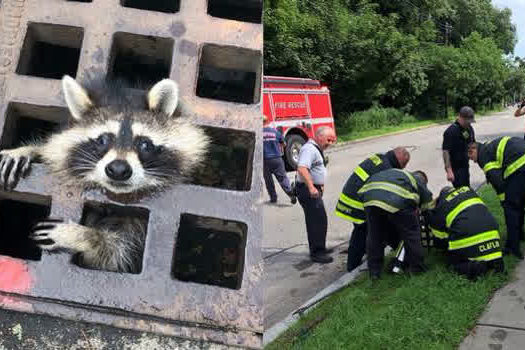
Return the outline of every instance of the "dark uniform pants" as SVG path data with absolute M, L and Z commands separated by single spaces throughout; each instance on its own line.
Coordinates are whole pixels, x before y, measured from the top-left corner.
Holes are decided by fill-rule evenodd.
M 519 252 L 519 240 L 523 234 L 525 199 L 525 172 L 522 170 L 512 175 L 506 180 L 505 189 L 505 198 L 503 205 L 507 230 L 507 238 L 505 246 L 505 249 L 511 252 Z
M 458 188 L 466 186 L 470 187 L 470 180 L 469 167 L 467 166 L 468 167 L 454 168 L 453 167 L 454 179 L 455 177 L 453 184 L 454 188 Z
M 467 258 L 463 256 L 452 252 L 448 252 L 447 262 L 453 269 L 457 273 L 465 276 L 470 279 L 475 279 L 483 275 L 490 270 L 493 270 L 497 272 L 504 272 L 504 264 L 503 259 L 499 258 L 488 262 L 482 261 L 471 261 Z
M 347 271 L 350 272 L 361 264 L 362 259 L 365 253 L 366 247 L 367 227 L 366 223 L 362 224 L 358 224 L 354 223 L 354 227 L 351 236 L 348 249 Z
M 325 249 L 326 247 L 327 223 L 327 216 L 322 197 L 318 198 L 312 198 L 307 187 L 304 183 L 297 183 L 296 188 L 297 194 L 297 198 L 304 211 L 308 239 L 310 250 L 310 254 L 314 254 Z M 320 188 L 318 188 L 319 192 L 321 193 Z
M 275 157 L 277 158 L 264 159 L 263 164 L 263 172 L 266 188 L 270 197 L 272 201 L 277 201 L 277 195 L 272 175 L 275 175 L 280 185 L 283 189 L 285 193 L 290 194 L 291 192 L 291 187 L 290 182 L 286 174 L 283 158 L 279 157 Z
M 423 262 L 424 252 L 421 242 L 421 235 L 419 219 L 414 210 L 401 210 L 393 214 L 374 206 L 365 208 L 368 228 L 367 244 L 368 266 L 370 275 L 380 276 L 383 265 L 385 242 L 392 240 L 392 235 L 404 241 L 404 246 L 406 250 L 406 256 L 405 261 L 411 272 L 420 272 L 425 270 Z

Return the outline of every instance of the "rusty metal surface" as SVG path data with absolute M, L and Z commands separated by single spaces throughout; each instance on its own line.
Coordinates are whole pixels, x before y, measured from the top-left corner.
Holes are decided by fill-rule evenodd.
M 262 189 L 259 177 L 251 175 L 249 190 L 241 191 L 226 190 L 210 186 L 186 185 L 173 188 L 155 197 L 124 205 L 146 208 L 150 211 L 142 273 L 135 275 L 89 270 L 73 265 L 69 254 L 43 254 L 41 261 L 29 261 L 0 256 L 0 273 L 15 267 L 24 273 L 15 283 L 0 284 L 0 307 L 22 311 L 45 314 L 179 336 L 258 348 L 261 344 L 263 328 L 262 265 L 261 251 L 262 221 L 260 210 L 255 204 Z M 93 72 L 109 73 L 113 33 L 122 32 L 174 39 L 170 77 L 179 82 L 181 96 L 195 111 L 194 122 L 208 126 L 249 131 L 253 133 L 255 146 L 248 172 L 255 175 L 262 171 L 262 157 L 260 103 L 244 104 L 201 98 L 195 95 L 201 50 L 207 44 L 249 49 L 260 61 L 254 63 L 259 87 L 261 75 L 262 24 L 228 20 L 209 16 L 206 12 L 206 0 L 181 1 L 180 11 L 175 13 L 155 12 L 122 7 L 119 0 L 94 0 L 90 3 L 55 0 L 3 0 L 0 15 L 0 136 L 3 132 L 9 103 L 16 102 L 40 106 L 66 107 L 58 80 L 16 74 L 28 23 L 50 23 L 84 28 L 77 75 L 80 79 Z M 242 281 L 239 290 L 176 280 L 172 277 L 173 257 L 181 214 L 189 214 L 241 222 L 247 225 Z M 85 201 L 120 204 L 98 192 L 80 193 L 76 189 L 62 187 L 43 165 L 36 164 L 28 178 L 20 183 L 12 195 L 15 199 L 31 201 L 32 195 L 52 196 L 51 216 L 67 218 L 79 223 Z M 0 191 L 0 198 L 6 198 L 6 194 Z

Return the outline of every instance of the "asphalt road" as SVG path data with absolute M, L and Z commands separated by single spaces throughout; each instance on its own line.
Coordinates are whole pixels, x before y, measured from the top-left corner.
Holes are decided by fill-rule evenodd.
M 326 183 L 324 200 L 328 215 L 328 232 L 327 239 L 329 247 L 336 247 L 333 263 L 327 265 L 313 264 L 309 261 L 304 215 L 299 203 L 292 207 L 287 197 L 278 186 L 279 202 L 273 205 L 266 202 L 270 199 L 265 192 L 263 199 L 264 205 L 263 215 L 264 219 L 263 252 L 265 259 L 265 328 L 270 328 L 346 272 L 346 251 L 351 230 L 351 224 L 335 216 L 334 211 L 340 191 L 355 166 L 372 153 L 385 152 L 397 146 L 407 146 L 412 156 L 406 170 L 424 170 L 429 177 L 429 189 L 436 195 L 447 182 L 443 166 L 441 147 L 443 133 L 448 125 L 440 125 L 416 131 L 358 142 L 334 149 L 328 153 L 330 160 L 328 167 L 328 178 Z M 473 126 L 478 141 L 482 142 L 504 135 L 524 137 L 525 121 L 521 118 L 515 118 L 512 114 L 512 110 L 480 118 Z M 483 173 L 477 164 L 471 163 L 470 168 L 472 186 L 480 185 L 485 179 Z M 295 173 L 289 173 L 292 179 Z

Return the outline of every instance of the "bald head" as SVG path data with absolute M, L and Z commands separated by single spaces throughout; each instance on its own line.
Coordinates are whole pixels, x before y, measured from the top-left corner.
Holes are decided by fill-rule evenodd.
M 315 133 L 315 140 L 320 147 L 324 150 L 334 143 L 335 143 L 336 137 L 334 130 L 330 127 L 326 126 L 321 126 L 323 127 L 318 128 Z
M 406 148 L 404 147 L 396 147 L 393 151 L 398 161 L 401 168 L 401 170 L 405 168 L 410 159 L 410 154 Z

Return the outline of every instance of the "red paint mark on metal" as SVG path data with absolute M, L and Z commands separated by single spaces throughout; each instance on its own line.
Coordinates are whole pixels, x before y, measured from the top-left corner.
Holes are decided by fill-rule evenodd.
M 30 290 L 33 284 L 33 279 L 26 264 L 22 261 L 15 259 L 0 256 L 0 290 L 2 291 L 16 293 L 24 293 Z

